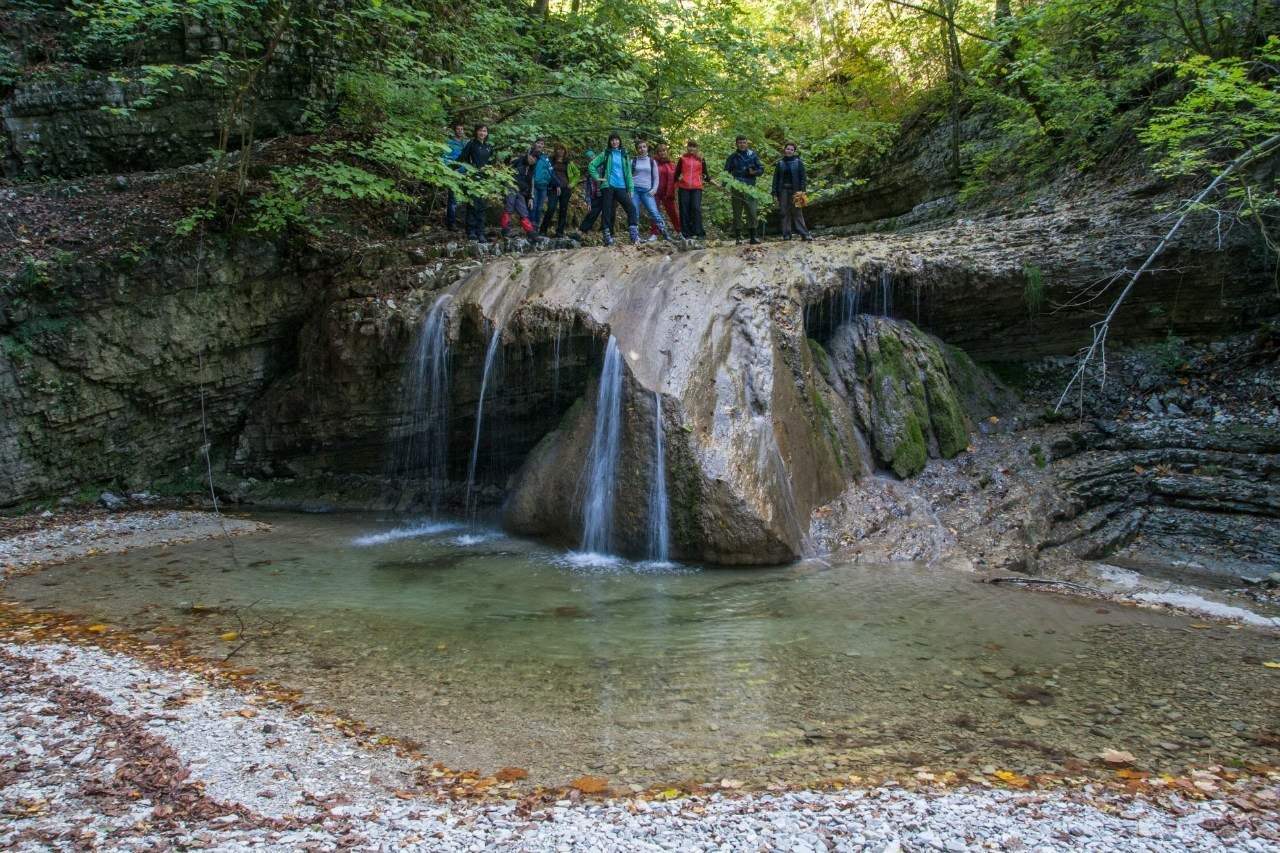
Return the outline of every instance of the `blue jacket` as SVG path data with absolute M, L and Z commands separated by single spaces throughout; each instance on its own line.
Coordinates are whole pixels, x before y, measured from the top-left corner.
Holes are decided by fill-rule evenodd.
M 534 186 L 541 187 L 547 187 L 554 182 L 554 170 L 548 154 L 543 153 L 539 157 L 534 167 L 533 182 Z
M 749 185 L 754 185 L 758 176 L 763 175 L 764 167 L 753 148 L 743 152 L 735 150 L 726 160 L 725 171 L 736 180 Z
M 446 163 L 449 162 L 457 161 L 467 141 L 466 139 L 458 139 L 450 136 L 446 141 L 448 146 L 448 151 L 443 158 Z

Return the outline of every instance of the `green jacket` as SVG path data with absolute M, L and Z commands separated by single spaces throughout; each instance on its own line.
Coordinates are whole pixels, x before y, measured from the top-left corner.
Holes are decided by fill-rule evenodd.
M 589 168 L 593 177 L 600 181 L 602 188 L 608 186 L 608 177 L 604 169 L 611 149 L 607 149 L 590 161 Z M 633 193 L 632 160 L 622 151 L 624 180 L 628 194 Z

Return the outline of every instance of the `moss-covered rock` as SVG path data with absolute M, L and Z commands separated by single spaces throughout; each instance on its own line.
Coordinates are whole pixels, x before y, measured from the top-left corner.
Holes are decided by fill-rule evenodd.
M 962 352 L 949 347 L 907 322 L 865 315 L 837 329 L 824 353 L 830 360 L 830 370 L 868 440 L 875 460 L 902 478 L 921 472 L 930 456 L 951 458 L 968 446 L 970 419 L 996 400 L 998 385 Z

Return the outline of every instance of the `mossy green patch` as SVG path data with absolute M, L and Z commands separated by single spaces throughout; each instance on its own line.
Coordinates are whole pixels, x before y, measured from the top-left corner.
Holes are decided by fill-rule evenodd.
M 924 469 L 928 457 L 927 446 L 920 422 L 914 412 L 907 415 L 903 425 L 902 438 L 897 444 L 891 460 L 891 467 L 898 476 L 903 478 L 915 475 Z

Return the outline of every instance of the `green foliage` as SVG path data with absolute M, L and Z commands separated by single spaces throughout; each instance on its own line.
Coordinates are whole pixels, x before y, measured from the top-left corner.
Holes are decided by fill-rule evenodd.
M 1173 105 L 1157 110 L 1154 118 L 1139 136 L 1158 158 L 1156 167 L 1167 176 L 1178 176 L 1207 172 L 1258 143 L 1280 133 L 1280 37 L 1272 35 L 1254 59 L 1247 60 L 1237 57 L 1213 59 L 1203 55 L 1195 55 L 1176 65 L 1177 75 L 1187 86 L 1187 92 Z
M 1043 274 L 1039 267 L 1032 265 L 1023 266 L 1024 283 L 1023 298 L 1028 310 L 1029 318 L 1033 320 L 1043 309 L 1045 298 L 1045 288 Z

